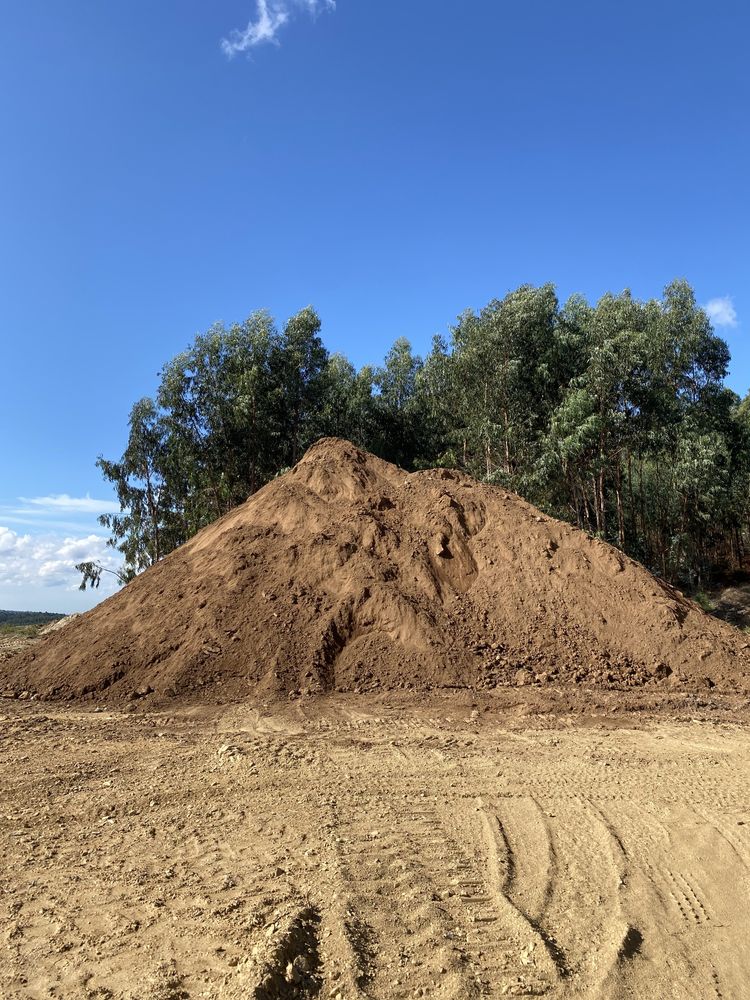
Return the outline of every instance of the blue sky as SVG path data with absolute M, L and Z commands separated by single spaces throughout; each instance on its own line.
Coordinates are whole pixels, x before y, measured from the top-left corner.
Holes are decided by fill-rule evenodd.
M 576 290 L 592 298 L 629 286 L 638 297 L 657 296 L 672 277 L 686 276 L 703 304 L 716 299 L 715 318 L 733 353 L 731 386 L 744 395 L 750 385 L 749 193 L 750 9 L 745 2 L 538 2 L 418 0 L 134 0 L 121 5 L 93 0 L 0 0 L 0 365 L 0 608 L 71 610 L 89 606 L 105 593 L 78 595 L 72 562 L 106 551 L 95 513 L 113 502 L 94 465 L 97 454 L 120 455 L 130 405 L 155 389 L 159 367 L 216 319 L 230 322 L 266 306 L 281 320 L 309 302 L 321 313 L 325 342 L 360 363 L 380 360 L 394 338 L 405 334 L 420 351 L 466 307 L 477 307 L 523 282 L 554 281 L 563 299 Z

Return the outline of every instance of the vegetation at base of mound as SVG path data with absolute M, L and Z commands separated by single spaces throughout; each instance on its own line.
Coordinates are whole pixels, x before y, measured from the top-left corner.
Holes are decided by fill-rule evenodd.
M 555 517 L 562 518 L 613 544 L 664 577 L 696 590 L 714 571 L 742 565 L 750 516 L 750 405 L 725 386 L 730 353 L 685 281 L 674 281 L 659 300 L 639 301 L 628 292 L 604 295 L 594 306 L 578 295 L 561 304 L 552 285 L 523 286 L 477 312 L 464 312 L 451 330 L 450 344 L 437 336 L 427 357 L 416 357 L 406 339 L 396 339 L 382 366 L 357 369 L 341 354 L 329 354 L 320 336 L 320 319 L 311 307 L 301 310 L 279 331 L 268 313 L 260 312 L 229 328 L 214 326 L 163 368 L 156 397 L 139 400 L 130 413 L 128 446 L 117 462 L 100 457 L 97 465 L 117 490 L 122 512 L 100 518 L 124 558 L 123 579 L 148 567 L 298 461 L 308 446 L 322 436 L 339 436 L 409 470 L 448 465 L 514 491 Z
M 0 624 L 0 663 L 4 661 L 9 657 L 28 648 L 37 642 L 48 622 L 42 621 L 35 624 L 14 624 L 6 623 Z M 59 620 L 56 616 L 50 621 Z
M 13 625 L 5 624 L 0 626 L 0 652 L 5 652 L 11 648 L 23 648 L 27 642 L 38 638 L 43 627 L 42 625 Z

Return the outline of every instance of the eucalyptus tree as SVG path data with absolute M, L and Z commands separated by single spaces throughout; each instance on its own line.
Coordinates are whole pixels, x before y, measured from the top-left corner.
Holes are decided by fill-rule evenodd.
M 375 406 L 376 425 L 373 436 L 373 447 L 377 453 L 388 460 L 407 467 L 412 467 L 420 450 L 422 418 L 417 390 L 417 380 L 423 365 L 421 358 L 413 353 L 410 342 L 405 337 L 398 337 L 387 353 L 383 365 L 374 370 Z
M 376 433 L 375 401 L 373 395 L 374 372 L 372 367 L 366 365 L 358 372 L 352 363 L 342 354 L 330 354 L 323 375 L 322 402 L 317 418 L 317 426 L 321 434 L 345 438 L 368 450 L 374 450 Z
M 455 466 L 459 465 L 453 432 L 456 409 L 456 395 L 457 389 L 454 360 L 443 337 L 435 334 L 431 348 L 415 378 L 414 394 L 420 422 L 419 431 L 419 441 L 414 463 L 417 467 L 444 466 Z
M 548 284 L 540 287 L 523 286 L 500 300 L 493 300 L 478 313 L 469 311 L 462 314 L 453 330 L 453 361 L 459 454 L 465 467 L 487 479 L 500 478 L 512 485 L 530 471 L 534 462 L 536 442 L 549 414 L 555 377 L 555 335 L 558 307 L 554 286 Z
M 141 571 L 297 461 L 316 437 L 335 433 L 408 468 L 456 464 L 486 481 L 510 487 L 555 516 L 564 517 L 621 547 L 667 577 L 696 581 L 714 566 L 740 563 L 750 528 L 750 401 L 741 401 L 724 386 L 729 354 L 685 281 L 674 281 L 657 300 L 637 301 L 629 291 L 602 296 L 595 306 L 575 295 L 561 308 L 553 285 L 523 286 L 477 311 L 461 313 L 447 343 L 437 336 L 424 362 L 404 337 L 397 338 L 381 366 L 356 369 L 343 355 L 329 355 L 320 336 L 320 320 L 311 306 L 299 311 L 279 331 L 269 313 L 260 310 L 228 328 L 217 324 L 164 366 L 155 399 L 139 400 L 130 414 L 128 444 L 119 461 L 99 460 L 99 468 L 116 489 L 122 512 L 101 519 L 124 558 L 123 578 Z M 85 583 L 98 583 L 103 566 L 81 566 Z
M 198 335 L 189 349 L 176 356 L 162 371 L 157 400 L 164 417 L 170 448 L 175 458 L 175 474 L 180 480 L 180 490 L 185 500 L 187 522 L 193 532 L 245 499 L 274 474 L 278 449 L 284 430 L 278 419 L 281 391 L 272 363 L 273 356 L 282 350 L 281 339 L 269 314 L 256 311 L 245 322 L 227 328 L 215 325 L 206 334 Z
M 120 514 L 102 514 L 98 520 L 110 533 L 108 544 L 122 554 L 124 561 L 123 568 L 115 573 L 120 582 L 125 582 L 153 564 L 186 538 L 180 530 L 179 518 L 175 517 L 174 502 L 165 473 L 168 445 L 165 426 L 152 398 L 144 397 L 133 406 L 129 418 L 129 433 L 126 449 L 118 462 L 111 462 L 100 456 L 96 463 L 104 478 L 114 485 L 121 510 Z M 113 572 L 95 562 L 85 562 L 75 566 L 83 575 L 81 590 L 88 585 L 98 587 L 103 572 Z
M 282 466 L 290 466 L 296 463 L 310 444 L 320 432 L 317 423 L 317 416 L 323 406 L 326 383 L 325 373 L 328 360 L 328 353 L 320 337 L 321 322 L 314 309 L 308 306 L 289 319 L 285 325 L 282 336 L 274 344 L 271 361 L 275 392 L 273 398 L 276 404 L 273 408 L 279 431 L 278 452 L 274 459 L 275 463 L 281 462 Z

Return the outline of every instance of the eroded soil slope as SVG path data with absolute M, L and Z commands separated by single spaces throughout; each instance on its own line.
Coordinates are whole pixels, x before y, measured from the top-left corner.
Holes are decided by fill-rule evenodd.
M 746 687 L 750 677 L 749 645 L 741 632 L 713 618 L 617 550 L 541 513 L 515 495 L 446 469 L 409 474 L 336 438 L 319 441 L 298 465 L 85 616 L 0 667 L 0 688 L 52 697 L 88 694 L 110 698 L 207 692 L 225 699 L 256 693 L 287 693 L 445 686 L 491 687 L 497 684 L 579 682 L 621 687 L 651 685 Z

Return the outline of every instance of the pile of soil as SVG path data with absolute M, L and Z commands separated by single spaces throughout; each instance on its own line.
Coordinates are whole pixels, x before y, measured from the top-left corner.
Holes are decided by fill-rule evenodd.
M 500 684 L 584 683 L 624 688 L 658 684 L 750 690 L 750 645 L 740 631 L 707 615 L 698 606 L 614 548 L 546 515 L 515 495 L 447 469 L 408 474 L 338 438 L 316 442 L 298 465 L 91 611 L 0 666 L 0 689 L 49 697 L 98 696 L 120 698 L 212 692 L 213 697 L 444 687 L 490 687 Z

